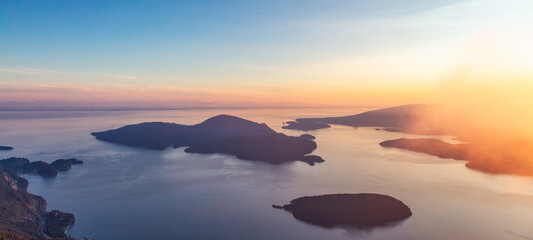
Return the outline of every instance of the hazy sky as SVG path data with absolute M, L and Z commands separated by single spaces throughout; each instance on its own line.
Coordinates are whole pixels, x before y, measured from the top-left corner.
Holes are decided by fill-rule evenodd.
M 528 95 L 533 83 L 533 1 L 506 0 L 432 1 L 423 0 L 405 1 L 390 0 L 346 1 L 335 0 L 321 1 L 114 1 L 7 1 L 0 1 L 0 108 L 86 107 L 91 108 L 126 107 L 216 107 L 297 106 L 381 106 L 420 102 L 437 102 L 445 98 L 472 95 L 471 89 L 486 89 L 478 98 L 492 98 L 495 92 L 503 91 L 500 98 L 506 98 L 508 93 Z

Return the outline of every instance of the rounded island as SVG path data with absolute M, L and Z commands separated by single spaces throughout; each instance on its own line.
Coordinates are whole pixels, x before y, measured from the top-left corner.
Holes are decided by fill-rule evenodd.
M 296 219 L 312 224 L 326 227 L 345 226 L 358 227 L 360 228 L 382 226 L 395 223 L 405 219 L 412 215 L 411 210 L 402 202 L 395 198 L 385 195 L 370 193 L 361 193 L 357 194 L 333 194 L 314 196 L 301 197 L 293 200 L 288 204 L 281 207 L 285 210 L 291 212 Z

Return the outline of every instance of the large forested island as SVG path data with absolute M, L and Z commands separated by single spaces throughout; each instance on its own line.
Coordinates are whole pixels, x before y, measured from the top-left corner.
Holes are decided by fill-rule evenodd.
M 189 153 L 219 153 L 233 155 L 240 159 L 266 162 L 276 164 L 293 161 L 302 161 L 312 165 L 324 161 L 320 156 L 308 155 L 316 149 L 317 145 L 307 134 L 297 137 L 276 132 L 263 123 L 258 123 L 228 115 L 218 115 L 195 125 L 185 125 L 173 123 L 151 122 L 125 126 L 117 129 L 91 133 L 99 140 L 130 146 L 158 150 L 163 150 L 169 147 L 189 147 L 184 150 Z
M 46 239 L 50 238 L 57 239 L 71 239 L 66 233 L 67 229 L 74 223 L 74 215 L 56 210 L 49 212 L 46 211 L 46 202 L 42 197 L 31 194 L 26 191 L 29 182 L 24 178 L 17 175 L 21 173 L 30 173 L 50 177 L 55 176 L 58 170 L 61 171 L 67 170 L 73 164 L 81 164 L 81 161 L 74 159 L 60 159 L 51 164 L 39 161 L 31 162 L 27 159 L 23 158 L 11 158 L 0 160 L 0 217 L 0 239 Z
M 289 204 L 282 206 L 273 206 L 276 208 L 281 208 L 292 213 L 295 218 L 308 223 L 325 227 L 346 227 L 369 228 L 393 224 L 412 216 L 411 210 L 402 202 L 392 197 L 380 194 L 366 193 L 358 194 L 333 194 L 314 196 L 302 197 L 292 200 Z

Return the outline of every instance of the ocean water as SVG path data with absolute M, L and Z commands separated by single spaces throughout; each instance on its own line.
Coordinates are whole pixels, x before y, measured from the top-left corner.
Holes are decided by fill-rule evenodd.
M 336 116 L 355 114 L 369 109 L 276 109 L 137 111 L 0 112 L 0 145 L 14 146 L 14 151 L 0 151 L 0 158 L 15 156 L 50 162 L 59 158 L 78 158 L 86 163 L 50 179 L 29 175 L 29 192 L 43 196 L 47 201 L 49 210 L 55 209 L 75 213 L 76 222 L 67 233 L 75 237 L 90 237 L 101 240 L 112 239 L 411 239 L 533 239 L 533 177 L 487 174 L 465 168 L 463 162 L 395 149 L 384 149 L 377 144 L 382 141 L 402 137 L 425 137 L 377 130 L 373 128 L 355 128 L 339 126 L 308 132 L 317 137 L 318 149 L 313 153 L 323 157 L 326 162 L 312 166 L 299 162 L 277 165 L 246 161 L 220 154 L 206 155 L 185 153 L 182 148 L 159 151 L 132 148 L 95 140 L 89 133 L 147 121 L 160 121 L 193 124 L 215 115 L 225 113 L 268 124 L 274 130 L 291 135 L 301 135 L 301 131 L 281 129 L 282 123 L 298 117 Z M 369 192 L 389 195 L 399 199 L 411 208 L 413 216 L 397 225 L 369 230 L 318 227 L 298 221 L 289 213 L 271 207 L 272 204 L 285 204 L 296 197 L 332 193 L 356 193 Z M 451 137 L 437 136 L 450 141 Z

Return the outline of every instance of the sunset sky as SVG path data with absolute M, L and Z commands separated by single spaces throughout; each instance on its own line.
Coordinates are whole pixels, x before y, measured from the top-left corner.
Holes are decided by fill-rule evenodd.
M 380 1 L 283 1 L 83 1 L 0 1 L 0 109 L 95 108 L 285 107 L 314 106 L 322 107 L 385 106 L 413 103 L 474 103 L 533 106 L 533 0 L 406 1 L 386 0 Z

